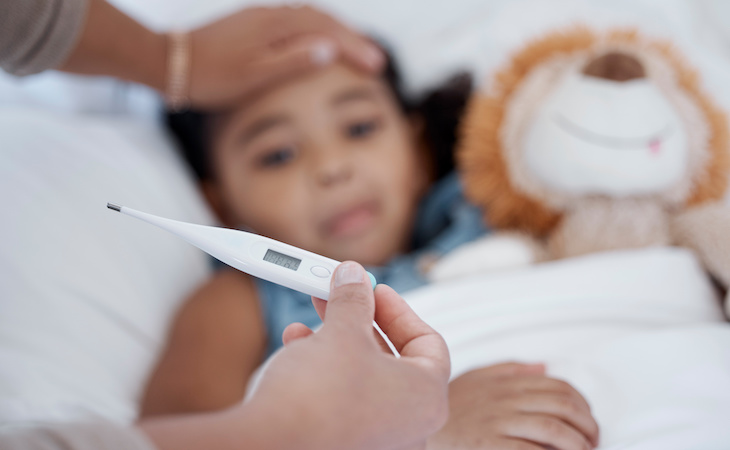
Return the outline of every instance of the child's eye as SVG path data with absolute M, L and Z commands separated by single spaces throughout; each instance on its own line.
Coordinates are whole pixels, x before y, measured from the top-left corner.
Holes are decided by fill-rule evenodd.
M 370 136 L 378 127 L 379 123 L 374 120 L 369 121 L 364 121 L 355 123 L 348 126 L 346 133 L 349 138 L 357 139 L 361 139 Z
M 288 163 L 294 158 L 296 151 L 293 147 L 280 147 L 267 152 L 259 159 L 260 166 L 267 168 L 273 168 L 282 166 Z

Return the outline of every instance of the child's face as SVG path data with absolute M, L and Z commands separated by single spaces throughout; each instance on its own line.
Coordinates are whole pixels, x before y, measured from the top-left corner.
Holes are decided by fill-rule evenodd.
M 353 259 L 365 264 L 381 264 L 407 248 L 415 209 L 427 182 L 423 158 L 414 124 L 403 113 L 385 82 L 377 77 L 361 74 L 343 65 L 335 65 L 284 84 L 264 94 L 233 113 L 223 121 L 213 145 L 213 168 L 216 176 L 205 188 L 211 202 L 228 225 L 249 228 L 258 233 L 338 260 Z

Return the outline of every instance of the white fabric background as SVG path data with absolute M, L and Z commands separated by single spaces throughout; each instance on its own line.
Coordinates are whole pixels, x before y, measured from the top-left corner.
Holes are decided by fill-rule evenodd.
M 182 300 L 209 274 L 209 260 L 202 252 L 163 231 L 107 209 L 106 202 L 116 202 L 172 218 L 207 224 L 211 219 L 190 176 L 166 136 L 158 128 L 125 119 L 68 116 L 27 108 L 0 108 L 0 204 L 3 210 L 0 226 L 0 424 L 6 421 L 61 420 L 100 415 L 119 421 L 131 421 L 136 415 L 136 404 L 147 375 L 163 343 L 169 321 Z

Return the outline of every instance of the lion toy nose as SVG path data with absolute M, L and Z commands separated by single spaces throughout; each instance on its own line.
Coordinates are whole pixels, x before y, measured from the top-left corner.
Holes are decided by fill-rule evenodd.
M 628 54 L 619 52 L 609 52 L 595 58 L 590 61 L 584 68 L 582 73 L 588 76 L 606 79 L 619 82 L 623 82 L 635 79 L 640 79 L 645 77 L 645 71 L 641 62 L 636 58 Z

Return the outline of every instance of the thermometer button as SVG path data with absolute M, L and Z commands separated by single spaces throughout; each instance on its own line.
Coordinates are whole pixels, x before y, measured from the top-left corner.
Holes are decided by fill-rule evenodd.
M 326 278 L 330 276 L 331 272 L 327 268 L 320 266 L 314 266 L 310 269 L 311 273 L 318 277 L 322 278 Z

